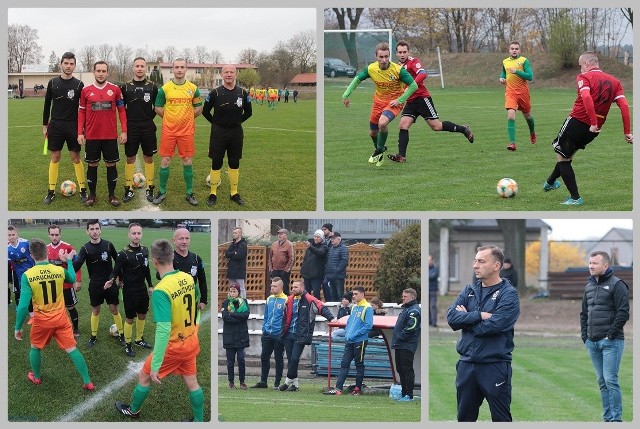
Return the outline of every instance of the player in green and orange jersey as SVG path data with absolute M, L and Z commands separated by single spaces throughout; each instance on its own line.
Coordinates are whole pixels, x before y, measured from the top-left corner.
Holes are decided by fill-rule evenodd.
M 375 89 L 370 117 L 370 136 L 374 144 L 375 150 L 369 159 L 369 163 L 375 163 L 378 167 L 382 165 L 387 147 L 385 145 L 388 134 L 388 125 L 402 110 L 402 105 L 418 87 L 409 72 L 396 63 L 390 61 L 390 49 L 388 43 L 379 43 L 376 47 L 376 60 L 355 76 L 352 82 L 342 96 L 342 101 L 346 108 L 350 106 L 349 96 L 363 80 L 370 78 L 374 81 Z
M 534 124 L 534 120 L 531 114 L 531 103 L 528 82 L 533 79 L 533 72 L 529 60 L 520 54 L 521 50 L 519 42 L 514 41 L 510 43 L 509 48 L 510 57 L 503 60 L 503 65 L 502 72 L 500 76 L 500 83 L 504 84 L 506 88 L 505 93 L 505 108 L 507 111 L 507 127 L 508 137 L 510 142 L 506 148 L 511 151 L 516 151 L 515 134 L 515 124 L 516 110 L 520 110 L 528 124 L 530 135 L 531 144 L 536 144 L 536 137 Z
M 161 280 L 155 287 L 151 298 L 156 329 L 154 350 L 147 358 L 138 376 L 138 383 L 133 392 L 131 405 L 116 401 L 116 409 L 123 415 L 136 419 L 140 417 L 140 410 L 149 393 L 151 381 L 160 384 L 160 380 L 170 374 L 181 375 L 189 393 L 189 398 L 194 416 L 194 421 L 203 421 L 204 396 L 197 380 L 196 357 L 200 351 L 198 336 L 199 313 L 198 312 L 199 291 L 191 275 L 173 268 L 173 248 L 168 240 L 155 240 L 151 247 L 151 255 L 154 267 L 161 276 Z
M 173 61 L 173 69 L 174 78 L 165 84 L 159 89 L 155 104 L 155 112 L 163 118 L 161 139 L 158 153 L 162 157 L 159 175 L 159 192 L 153 200 L 154 205 L 160 204 L 166 197 L 166 186 L 169 175 L 169 166 L 176 149 L 183 165 L 183 174 L 186 186 L 186 200 L 192 205 L 197 205 L 198 203 L 193 192 L 193 182 L 192 159 L 195 153 L 195 118 L 202 113 L 203 104 L 198 87 L 186 79 L 187 61 L 181 58 Z
M 29 303 L 33 302 L 34 314 L 30 335 L 31 347 L 29 357 L 32 370 L 28 372 L 27 377 L 31 383 L 38 385 L 42 383 L 41 374 L 41 351 L 54 338 L 61 349 L 65 350 L 83 379 L 83 388 L 92 392 L 96 389 L 90 379 L 86 362 L 81 352 L 77 349 L 71 322 L 66 314 L 63 289 L 65 282 L 72 283 L 77 279 L 72 264 L 68 263 L 66 269 L 49 263 L 46 243 L 40 239 L 34 238 L 29 241 L 29 250 L 36 263 L 23 274 L 20 281 L 21 293 L 21 299 L 17 309 L 14 336 L 17 340 L 23 340 L 22 326 L 27 315 Z M 75 254 L 61 250 L 59 255 L 61 260 L 65 261 Z

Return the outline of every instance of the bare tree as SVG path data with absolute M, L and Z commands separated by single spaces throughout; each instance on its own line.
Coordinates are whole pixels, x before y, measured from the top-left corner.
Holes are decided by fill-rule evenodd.
M 191 48 L 184 48 L 181 56 L 185 59 L 187 63 L 194 63 L 195 61 L 194 62 L 195 59 L 193 51 Z
M 60 72 L 60 63 L 59 65 L 60 60 L 56 54 L 55 55 L 55 51 L 52 51 L 49 57 L 49 71 L 54 72 Z
M 161 62 L 165 60 L 164 56 L 164 52 L 161 50 L 154 50 L 151 54 L 151 56 L 150 60 L 156 62 Z
M 237 63 L 246 64 L 256 64 L 256 60 L 258 59 L 258 51 L 252 48 L 246 48 L 239 51 L 237 59 Z
M 145 58 L 146 61 L 150 61 L 155 60 L 150 53 L 147 48 L 137 48 L 134 53 L 134 58 L 140 57 Z
M 312 30 L 305 31 L 302 31 L 293 36 L 287 43 L 287 47 L 292 53 L 294 57 L 295 65 L 299 73 L 304 73 L 312 71 L 314 68 L 317 51 L 316 48 L 316 33 Z
M 164 60 L 168 62 L 171 62 L 177 58 L 177 50 L 175 46 L 171 45 L 166 47 L 165 47 L 163 51 L 164 53 Z
M 107 62 L 110 66 L 110 64 L 112 60 L 113 47 L 110 45 L 106 43 L 97 46 L 96 51 L 96 55 L 98 59 Z
M 27 25 L 21 25 L 11 24 L 8 29 L 8 72 L 20 72 L 23 65 L 39 63 L 43 58 L 41 46 L 38 43 L 38 34 L 37 30 Z
M 97 50 L 95 45 L 88 45 L 81 48 L 77 56 L 79 65 L 83 66 L 81 71 L 89 72 L 93 70 L 93 65 L 96 61 Z
M 210 62 L 211 58 L 211 56 L 207 49 L 207 47 L 202 45 L 199 45 L 195 47 L 194 57 L 196 62 L 202 64 Z
M 334 12 L 338 22 L 338 29 L 347 29 L 354 30 L 358 28 L 358 24 L 365 8 L 332 8 L 333 12 Z M 351 64 L 358 64 L 358 57 L 356 47 L 356 33 L 340 33 L 341 37 L 345 46 Z M 347 28 L 347 20 L 348 22 L 348 28 Z
M 631 8 L 621 8 L 621 12 L 623 16 L 631 25 L 632 27 L 633 23 L 633 9 Z
M 220 51 L 216 49 L 212 49 L 209 54 L 210 56 L 210 61 L 214 64 L 221 64 L 225 61 L 223 56 L 221 52 Z
M 110 71 L 110 80 L 118 82 L 125 82 L 132 73 L 133 48 L 122 44 L 118 44 L 114 50 L 114 61 L 113 66 Z

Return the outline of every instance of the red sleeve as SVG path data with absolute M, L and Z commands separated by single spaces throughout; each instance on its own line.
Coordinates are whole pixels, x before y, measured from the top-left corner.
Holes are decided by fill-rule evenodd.
M 292 304 L 293 296 L 289 295 L 291 296 L 288 296 L 285 305 L 285 318 L 282 330 L 282 333 L 283 337 L 287 333 L 292 317 L 292 310 L 293 306 Z
M 417 83 L 415 84 L 419 84 L 424 81 L 427 77 L 427 73 L 424 71 L 422 72 L 417 74 L 414 80 Z
M 620 97 L 615 100 L 617 104 L 621 111 L 623 126 L 623 130 L 624 134 L 631 134 L 630 123 L 630 113 L 628 104 L 625 97 Z
M 584 104 L 585 109 L 587 116 L 588 116 L 592 126 L 597 126 L 598 123 L 596 114 L 595 109 L 594 103 L 589 90 L 585 88 L 585 89 L 580 90 L 580 95 Z

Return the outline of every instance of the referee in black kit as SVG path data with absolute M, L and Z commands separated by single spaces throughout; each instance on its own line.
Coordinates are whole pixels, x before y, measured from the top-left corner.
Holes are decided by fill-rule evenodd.
M 232 65 L 223 65 L 221 73 L 224 84 L 216 88 L 208 95 L 204 105 L 202 114 L 211 124 L 209 151 L 208 155 L 212 161 L 210 177 L 211 187 L 207 205 L 212 206 L 217 202 L 217 189 L 221 181 L 221 170 L 226 151 L 229 169 L 230 199 L 238 204 L 243 205 L 244 201 L 238 193 L 239 171 L 239 164 L 242 156 L 243 136 L 242 123 L 252 116 L 252 108 L 248 92 L 244 89 L 236 85 L 236 68 Z
M 153 156 L 157 151 L 157 145 L 156 126 L 153 120 L 156 115 L 154 106 L 158 91 L 156 84 L 146 79 L 147 64 L 143 57 L 136 57 L 133 63 L 133 79 L 120 87 L 125 103 L 128 128 L 128 138 L 125 144 L 125 154 L 127 158 L 125 168 L 125 189 L 122 201 L 127 203 L 135 196 L 132 187 L 132 181 L 135 170 L 135 162 L 138 151 L 141 147 L 144 158 L 144 173 L 147 183 L 146 197 L 149 202 L 153 202 L 154 194 L 154 163 Z

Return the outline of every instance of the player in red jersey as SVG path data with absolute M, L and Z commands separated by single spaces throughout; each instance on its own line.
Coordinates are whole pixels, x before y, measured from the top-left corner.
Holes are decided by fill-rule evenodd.
M 61 233 L 61 228 L 55 224 L 48 225 L 48 233 L 50 241 L 47 245 L 48 261 L 52 264 L 67 269 L 67 261 L 60 258 L 60 253 L 63 251 L 69 255 L 75 250 L 72 245 L 62 240 Z M 66 309 L 68 310 L 73 327 L 73 332 L 75 338 L 79 337 L 79 318 L 77 309 L 74 307 L 78 304 L 77 292 L 80 290 L 82 282 L 81 269 L 76 272 L 76 280 L 74 283 L 64 282 L 63 287 L 64 301 Z
M 570 115 L 565 121 L 557 136 L 552 143 L 557 159 L 554 169 L 543 186 L 544 192 L 559 188 L 561 184 L 557 179 L 561 176 L 571 195 L 560 204 L 571 205 L 582 205 L 583 201 L 579 194 L 574 171 L 571 164 L 573 156 L 577 150 L 582 149 L 599 135 L 612 103 L 615 101 L 621 112 L 622 118 L 624 138 L 629 144 L 633 144 L 633 137 L 631 133 L 630 112 L 620 81 L 612 75 L 605 73 L 600 69 L 597 55 L 593 52 L 583 52 L 579 59 L 581 72 L 577 77 L 577 97 Z
M 423 117 L 429 126 L 434 131 L 439 131 L 458 132 L 464 134 L 471 144 L 473 143 L 474 137 L 469 126 L 465 125 L 460 125 L 447 121 L 440 121 L 434 104 L 432 100 L 431 95 L 423 82 L 427 78 L 427 74 L 418 58 L 410 56 L 409 47 L 409 43 L 403 40 L 397 43 L 396 48 L 396 54 L 398 58 L 398 63 L 410 73 L 414 80 L 418 85 L 418 89 L 410 96 L 402 111 L 402 117 L 399 124 L 398 153 L 388 155 L 388 158 L 396 162 L 402 163 L 406 162 L 406 152 L 409 141 L 409 129 L 419 116 Z
M 624 138 L 629 144 L 633 144 L 633 134 L 631 134 L 631 120 L 628 106 L 620 81 L 613 76 L 600 70 L 598 58 L 594 52 L 585 52 L 579 57 L 580 73 L 576 78 L 578 90 L 578 95 L 569 116 L 565 121 L 553 142 L 553 149 L 556 153 L 557 162 L 551 174 L 542 186 L 545 191 L 551 191 L 560 187 L 560 183 L 557 179 L 561 177 L 570 194 L 561 204 L 572 205 L 581 205 L 583 202 L 578 191 L 578 186 L 571 162 L 577 150 L 582 149 L 597 137 L 607 118 L 611 105 L 614 101 L 620 109 Z
M 83 88 L 79 102 L 78 125 L 78 144 L 85 145 L 85 160 L 88 164 L 87 179 L 90 195 L 84 203 L 88 206 L 92 206 L 96 199 L 97 171 L 100 159 L 104 159 L 106 167 L 109 198 L 110 205 L 117 207 L 121 203 L 115 195 L 115 191 L 118 174 L 115 163 L 119 160 L 118 139 L 121 144 L 125 144 L 127 140 L 127 124 L 126 113 L 122 93 L 119 87 L 107 81 L 108 73 L 108 64 L 104 61 L 98 61 L 93 65 L 93 70 L 95 82 Z M 116 108 L 120 119 L 121 134 L 118 138 L 116 119 Z

